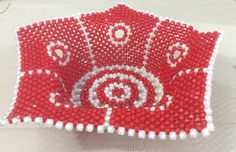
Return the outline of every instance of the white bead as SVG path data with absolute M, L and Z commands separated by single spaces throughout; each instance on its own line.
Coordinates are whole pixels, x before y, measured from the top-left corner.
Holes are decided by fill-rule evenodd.
M 165 111 L 165 107 L 163 106 L 159 106 L 159 109 L 163 111 L 164 109 Z
M 10 122 L 6 119 L 2 119 L 4 120 L 0 120 L 1 125 L 4 126 L 8 125 L 9 123 Z
M 58 129 L 62 129 L 63 126 L 63 122 L 61 121 L 57 121 L 55 125 L 55 128 Z
M 19 119 L 17 118 L 13 118 L 12 120 L 12 124 L 16 125 L 17 123 L 18 125 Z
M 209 107 L 204 109 L 206 110 L 205 111 L 207 115 L 211 115 L 212 113 L 212 109 Z
M 46 123 L 46 126 L 50 127 L 54 126 L 53 125 L 54 120 L 52 119 L 47 119 L 45 123 Z
M 72 130 L 74 126 L 73 127 L 73 123 L 68 123 L 65 125 L 65 129 L 68 131 L 71 131 Z
M 188 70 L 187 68 L 186 73 L 189 74 L 191 70 L 189 68 Z
M 25 74 L 25 72 L 21 72 L 20 75 L 20 77 L 23 77 Z
M 90 124 L 89 123 L 86 127 L 86 131 L 88 132 L 92 132 L 94 128 L 94 125 Z
M 106 116 L 105 117 L 105 121 L 109 121 L 110 120 L 110 116 L 108 115 Z
M 211 92 L 211 86 L 207 85 L 205 86 L 206 92 L 206 93 Z
M 211 132 L 215 131 L 215 128 L 213 123 L 208 123 L 207 125 L 207 129 Z
M 203 137 L 206 137 L 210 135 L 210 131 L 209 130 L 205 128 L 206 129 L 201 130 L 203 131 L 201 132 Z
M 212 59 L 209 63 L 209 65 L 213 65 L 214 63 L 214 61 Z
M 45 70 L 46 74 L 50 74 L 50 70 Z
M 50 99 L 49 97 L 49 101 L 52 103 L 55 103 L 55 97 L 51 97 Z
M 76 129 L 78 131 L 83 131 L 84 126 L 82 125 L 84 124 L 77 124 Z
M 37 71 L 37 74 L 41 74 L 42 72 L 41 68 L 40 70 L 39 68 Z
M 27 116 L 23 118 L 23 121 L 26 123 L 28 123 L 32 121 L 31 117 Z
M 34 71 L 30 70 L 28 71 L 29 75 L 32 75 L 34 73 L 32 72 Z
M 155 111 L 155 107 L 151 107 L 150 110 L 151 111 Z
M 196 129 L 192 128 L 191 130 L 190 128 L 190 137 L 195 138 L 196 138 L 198 133 Z
M 125 128 L 123 127 L 119 127 L 118 130 L 118 134 L 120 135 L 124 135 L 125 133 Z
M 144 130 L 139 130 L 138 133 L 138 137 L 142 139 L 146 138 L 145 137 L 145 133 L 146 134 Z
M 10 109 L 11 112 L 14 108 L 14 106 L 12 106 L 8 109 Z
M 206 121 L 209 123 L 212 123 L 213 121 L 213 119 L 211 115 L 207 115 L 206 117 Z
M 183 71 L 179 71 L 178 74 L 180 77 L 183 73 Z
M 112 108 L 108 108 L 106 112 L 107 115 L 110 115 L 112 112 Z
M 159 137 L 161 140 L 165 140 L 166 138 L 166 133 L 165 132 L 161 132 L 159 133 Z
M 100 133 L 104 133 L 104 126 L 103 125 L 99 125 L 97 128 L 97 132 Z
M 185 132 L 186 131 L 181 131 L 179 134 L 179 138 L 182 140 L 186 139 L 187 135 Z
M 195 68 L 194 71 L 196 74 L 199 70 L 199 68 Z
M 177 136 L 175 132 L 170 132 L 169 135 L 170 140 L 176 140 L 177 138 Z
M 209 103 L 211 102 L 205 101 L 204 102 L 205 107 L 210 107 L 211 104 Z M 208 97 L 208 96 L 207 95 L 207 97 Z
M 63 105 L 66 107 L 64 108 L 69 108 L 71 106 L 68 104 Z
M 203 68 L 203 72 L 207 73 L 208 69 L 207 68 Z
M 212 85 L 211 84 L 211 81 L 207 81 L 206 84 L 208 86 Z
M 62 103 L 57 102 L 56 101 L 55 106 L 59 107 L 61 104 Z
M 151 139 L 155 139 L 156 134 L 155 133 L 154 131 L 150 131 L 148 135 L 149 138 Z
M 36 117 L 34 120 L 35 123 L 40 124 L 44 121 L 43 120 L 41 117 Z
M 135 130 L 133 129 L 129 129 L 128 132 L 128 136 L 133 137 L 135 134 Z
M 115 129 L 114 130 L 114 126 L 108 126 L 107 128 L 107 132 L 110 133 L 114 133 Z

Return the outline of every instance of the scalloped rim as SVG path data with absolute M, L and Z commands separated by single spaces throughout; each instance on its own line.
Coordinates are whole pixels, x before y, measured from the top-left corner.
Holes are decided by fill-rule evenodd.
M 103 125 L 99 125 L 95 128 L 93 124 L 88 124 L 85 126 L 79 122 L 76 126 L 69 122 L 65 124 L 61 121 L 54 122 L 54 120 L 48 118 L 44 123 L 42 117 L 35 117 L 34 122 L 30 116 L 25 116 L 22 122 L 19 118 L 13 118 L 11 123 L 15 125 L 21 122 L 29 123 L 33 122 L 37 124 L 45 124 L 45 126 L 51 127 L 53 126 L 58 129 L 62 129 L 64 127 L 66 131 L 71 131 L 75 127 L 77 131 L 84 131 L 91 132 L 95 129 L 97 129 L 97 133 L 105 133 L 105 129 L 109 133 L 115 133 L 119 135 L 127 135 L 131 137 L 137 136 L 142 139 L 148 136 L 150 139 L 154 139 L 158 136 L 160 140 L 165 140 L 169 136 L 169 140 L 176 140 L 178 136 L 180 140 L 184 140 L 188 136 L 192 138 L 196 138 L 198 134 L 197 130 L 194 128 L 190 129 L 189 134 L 184 131 L 182 131 L 178 134 L 172 131 L 168 134 L 164 132 L 160 132 L 158 135 L 153 131 L 151 131 L 147 134 L 144 130 L 140 130 L 137 132 L 132 128 L 125 131 L 125 127 L 120 127 L 117 129 L 114 128 L 114 126 L 109 125 L 109 120 L 105 116 L 105 121 Z M 95 12 L 97 13 L 106 11 L 110 8 L 115 7 L 120 4 L 128 7 L 139 12 L 145 13 L 153 16 L 159 18 L 159 20 L 167 19 L 171 21 L 179 22 L 182 24 L 186 24 L 187 27 L 191 25 L 195 31 L 197 29 L 190 24 L 185 22 L 166 17 L 159 16 L 155 14 L 149 12 L 145 10 L 136 9 L 124 3 L 118 3 L 112 6 L 107 9 L 99 11 L 90 12 L 77 14 L 75 15 L 44 19 L 40 21 L 31 22 L 31 24 L 24 25 L 19 27 L 18 26 L 16 30 L 17 54 L 18 54 L 17 59 L 17 78 L 14 93 L 13 101 L 9 110 L 4 117 L 0 120 L 0 124 L 3 126 L 10 124 L 6 118 L 11 112 L 14 107 L 16 101 L 20 79 L 22 75 L 21 68 L 21 55 L 18 37 L 17 32 L 20 28 L 24 28 L 27 26 L 31 26 L 36 23 L 43 22 L 50 20 L 55 20 L 73 17 L 76 18 L 82 14 L 90 14 Z M 202 129 L 201 133 L 203 137 L 209 136 L 215 129 L 213 122 L 211 104 L 210 102 L 211 98 L 211 90 L 213 73 L 213 69 L 220 42 L 222 40 L 224 32 L 221 30 L 213 30 L 218 32 L 219 36 L 215 44 L 214 49 L 207 68 L 204 72 L 207 72 L 204 101 L 207 125 L 206 127 Z M 110 116 L 112 108 L 107 108 L 106 116 Z M 206 33 L 204 32 L 198 30 L 199 32 Z M 205 31 L 208 32 L 210 31 Z

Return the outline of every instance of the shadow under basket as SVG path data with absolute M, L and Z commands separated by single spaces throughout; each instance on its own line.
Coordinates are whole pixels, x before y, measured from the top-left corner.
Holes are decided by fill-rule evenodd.
M 54 126 L 58 129 L 64 128 L 69 131 L 75 128 L 79 131 L 85 130 L 89 132 L 95 130 L 99 133 L 116 133 L 120 135 L 137 136 L 141 138 L 147 137 L 151 139 L 158 137 L 162 140 L 168 138 L 174 140 L 178 138 L 184 139 L 188 136 L 195 138 L 200 133 L 204 136 L 209 136 L 214 129 L 210 104 L 212 72 L 219 42 L 222 36 L 220 31 L 202 32 L 187 24 L 133 9 L 123 4 L 119 4 L 103 12 L 75 15 L 75 16 L 42 21 L 21 27 L 17 30 L 17 40 L 19 49 L 18 64 L 18 74 L 15 95 L 9 112 L 1 121 L 1 125 L 14 124 L 21 122 L 27 122 L 43 123 L 47 126 Z

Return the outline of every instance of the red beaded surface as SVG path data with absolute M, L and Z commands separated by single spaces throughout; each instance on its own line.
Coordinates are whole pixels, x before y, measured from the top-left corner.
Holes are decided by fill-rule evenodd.
M 189 133 L 192 128 L 200 132 L 207 124 L 204 100 L 206 91 L 207 69 L 220 32 L 201 32 L 188 25 L 167 19 L 163 19 L 130 8 L 124 5 L 118 5 L 104 12 L 85 14 L 80 16 L 46 21 L 32 24 L 21 28 L 17 31 L 20 50 L 20 75 L 16 101 L 13 108 L 7 118 L 11 124 L 15 117 L 22 121 L 29 116 L 33 120 L 38 117 L 42 118 L 44 123 L 47 119 L 54 119 L 54 124 L 58 121 L 62 121 L 64 125 L 71 122 L 74 126 L 78 124 L 108 127 L 112 125 L 116 131 L 123 126 L 127 132 L 132 128 L 137 132 L 144 130 L 146 134 L 153 130 L 157 136 L 160 132 L 164 132 L 168 135 L 171 131 L 178 134 L 182 131 Z

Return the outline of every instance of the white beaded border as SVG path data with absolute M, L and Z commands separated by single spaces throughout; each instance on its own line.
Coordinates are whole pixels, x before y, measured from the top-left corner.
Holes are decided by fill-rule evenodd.
M 204 105 L 208 105 L 208 109 L 204 109 L 207 114 L 206 118 L 207 122 L 207 127 L 203 129 L 201 133 L 204 137 L 209 136 L 211 131 L 214 131 L 215 128 L 214 128 L 212 116 L 212 111 L 210 105 L 211 88 L 211 84 L 213 73 L 213 67 L 216 57 L 218 51 L 219 43 L 221 42 L 223 35 L 224 31 L 218 31 L 220 34 L 216 42 L 216 44 L 214 48 L 212 56 L 211 56 L 207 72 L 206 87 L 207 89 L 204 98 Z M 16 101 L 21 74 L 21 55 L 18 38 L 16 39 L 17 43 L 17 49 L 18 47 L 17 55 L 18 53 L 17 60 L 18 64 L 17 69 L 17 77 L 14 94 L 13 101 L 9 110 L 7 114 L 0 121 L 1 126 L 5 126 L 9 124 L 9 122 L 6 118 L 11 112 L 14 107 L 14 105 Z M 83 124 L 79 123 L 75 126 L 77 131 L 83 131 L 84 129 L 88 132 L 92 132 L 94 128 L 93 124 L 89 124 L 85 126 Z M 66 130 L 71 131 L 74 127 L 72 123 L 69 123 L 71 122 L 65 124 L 64 125 L 62 121 L 58 121 L 54 124 L 55 128 L 60 129 L 64 126 Z M 187 135 L 185 131 L 180 131 L 179 135 L 175 135 L 177 134 L 175 132 L 171 132 L 169 136 L 170 140 L 176 140 L 177 136 L 182 140 L 186 139 Z M 42 118 L 40 117 L 36 117 L 34 121 L 34 122 L 39 124 L 43 123 L 48 126 L 53 126 L 54 119 L 47 119 L 44 123 Z M 107 128 L 107 132 L 109 133 L 113 133 L 117 132 L 117 134 L 124 133 L 122 132 L 124 131 L 119 132 L 120 129 L 115 130 L 114 126 L 108 126 Z M 155 16 L 156 17 L 161 18 L 161 17 L 143 10 L 138 10 L 131 7 L 124 3 L 119 3 L 117 4 L 122 4 L 127 6 L 132 9 Z M 147 135 L 148 135 L 149 139 L 155 139 L 156 135 L 154 131 L 150 131 Z M 165 132 L 160 132 L 158 136 L 161 140 L 165 140 L 167 136 Z M 172 21 L 179 22 L 182 24 L 186 24 L 187 26 L 191 26 L 188 22 L 187 24 L 183 22 L 184 21 L 174 20 L 175 19 L 165 17 L 164 19 L 168 19 Z M 146 133 L 142 130 L 141 129 L 138 133 L 138 137 L 141 138 L 145 138 Z M 195 138 L 197 133 L 194 128 L 193 128 L 189 135 L 190 137 Z M 129 137 L 130 135 L 131 137 L 135 135 L 135 133 L 134 129 L 129 129 L 127 132 Z M 12 124 L 17 124 L 21 121 L 17 117 L 12 119 Z M 28 123 L 32 121 L 31 116 L 30 118 L 29 116 L 24 118 L 23 122 L 24 122 Z M 55 19 L 60 19 L 64 20 L 64 18 L 76 17 L 76 15 L 72 16 L 66 16 L 58 18 L 54 18 Z M 45 21 L 50 20 L 53 18 L 48 18 L 39 22 L 47 22 Z M 28 26 L 32 26 L 35 22 L 32 23 Z M 99 132 L 98 129 L 102 127 L 97 127 L 97 131 Z M 104 10 L 100 11 L 95 11 L 98 12 L 103 12 Z M 24 25 L 21 27 L 25 27 L 28 25 Z

